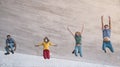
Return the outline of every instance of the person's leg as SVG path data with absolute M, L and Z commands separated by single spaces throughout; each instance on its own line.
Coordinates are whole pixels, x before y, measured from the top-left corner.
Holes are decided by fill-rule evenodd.
M 78 53 L 79 51 L 79 53 L 82 58 L 82 46 L 78 46 L 79 48 Z
M 9 52 L 9 46 L 7 47 L 6 45 L 5 49 L 6 51 L 5 55 L 11 54 Z
M 47 59 L 50 59 L 50 52 L 51 51 L 47 50 Z
M 79 56 L 77 55 L 78 53 L 78 46 L 75 46 L 75 56 Z
M 113 54 L 114 50 L 112 46 L 112 43 L 110 42 L 108 42 L 108 47 Z
M 14 43 L 10 43 L 9 45 L 11 49 L 12 51 L 14 47 Z
M 44 59 L 47 59 L 46 52 L 46 50 L 43 50 L 43 55 Z
M 106 42 L 103 41 L 102 50 L 104 50 L 105 54 L 106 52 L 106 48 L 105 50 L 106 46 Z
M 14 48 L 13 50 L 14 46 L 14 43 L 10 43 L 10 46 L 12 54 L 14 54 Z

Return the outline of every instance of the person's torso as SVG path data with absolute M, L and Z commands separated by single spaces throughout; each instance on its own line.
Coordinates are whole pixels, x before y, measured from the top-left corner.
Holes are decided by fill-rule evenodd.
M 104 29 L 103 32 L 103 39 L 105 37 L 109 37 L 110 39 L 111 34 L 111 30 L 109 29 Z
M 76 45 L 77 44 L 81 44 L 82 38 L 81 36 L 75 36 Z
M 49 49 L 49 47 L 51 44 L 51 42 L 45 43 L 44 41 L 43 43 L 43 49 Z
M 13 43 L 14 43 L 14 39 L 12 38 L 6 40 L 8 44 Z

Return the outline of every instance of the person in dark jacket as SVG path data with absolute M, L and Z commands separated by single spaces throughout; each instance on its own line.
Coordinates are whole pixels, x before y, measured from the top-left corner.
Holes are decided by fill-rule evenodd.
M 5 49 L 6 51 L 5 55 L 9 55 L 11 51 L 12 54 L 14 54 L 14 52 L 16 49 L 16 43 L 14 39 L 10 37 L 12 36 L 8 35 L 7 36 Z

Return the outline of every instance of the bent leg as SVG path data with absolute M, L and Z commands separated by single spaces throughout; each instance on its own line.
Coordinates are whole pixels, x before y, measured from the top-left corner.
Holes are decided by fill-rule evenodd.
M 78 53 L 78 46 L 75 46 L 75 56 L 79 56 L 77 55 Z
M 9 46 L 7 47 L 6 45 L 5 49 L 8 54 L 9 52 Z
M 50 52 L 51 51 L 47 50 L 47 59 L 50 59 Z
M 109 42 L 109 46 L 108 47 L 113 54 L 114 50 L 112 46 L 112 44 L 113 43 Z
M 78 51 L 81 57 L 82 57 L 82 46 L 79 46 L 79 50 Z
M 106 46 L 106 42 L 103 41 L 102 50 L 104 50 L 105 54 L 106 52 L 106 48 L 105 50 Z
M 6 51 L 5 55 L 11 54 L 9 52 L 9 47 L 6 46 L 5 49 Z
M 10 43 L 11 52 L 12 50 L 13 52 L 14 44 L 15 43 Z
M 45 49 L 44 51 L 43 49 L 43 56 L 45 60 L 47 57 L 47 55 L 45 54 L 47 54 Z

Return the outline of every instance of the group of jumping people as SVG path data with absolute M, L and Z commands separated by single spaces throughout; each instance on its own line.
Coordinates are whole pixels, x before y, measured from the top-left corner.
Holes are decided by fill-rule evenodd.
M 102 30 L 103 38 L 102 51 L 103 49 L 106 54 L 106 47 L 109 48 L 112 53 L 114 52 L 114 50 L 112 46 L 111 39 L 110 41 L 111 31 L 111 18 L 112 17 L 108 16 L 109 20 L 109 24 L 105 24 L 104 26 L 103 20 L 103 16 L 101 16 Z M 80 57 L 83 57 L 82 52 L 82 34 L 84 29 L 84 25 L 83 24 L 81 31 L 79 32 L 80 31 L 75 32 L 75 35 L 69 28 L 68 26 L 67 29 L 70 33 L 71 33 L 75 40 L 75 47 L 72 53 L 76 55 L 74 56 L 78 56 L 79 53 Z M 45 37 L 43 40 L 43 42 L 36 45 L 34 46 L 36 47 L 43 46 L 43 55 L 44 59 L 50 59 L 50 53 L 49 46 L 58 46 L 56 44 L 52 44 L 48 37 Z M 14 39 L 9 35 L 7 35 L 6 43 L 6 47 L 5 48 L 6 52 L 5 55 L 9 55 L 11 51 L 12 54 L 14 54 L 14 52 L 16 49 L 16 43 Z

